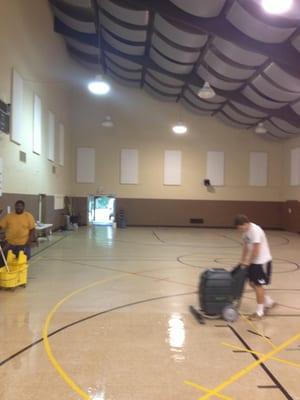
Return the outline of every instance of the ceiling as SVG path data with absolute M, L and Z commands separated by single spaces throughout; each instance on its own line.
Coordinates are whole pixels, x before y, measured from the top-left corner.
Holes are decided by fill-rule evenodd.
M 279 17 L 264 13 L 258 0 L 208 0 L 204 1 L 188 0 L 50 0 L 54 16 L 54 30 L 64 36 L 67 48 L 71 56 L 91 70 L 107 74 L 123 84 L 141 88 L 162 100 L 180 103 L 198 115 L 210 115 L 233 127 L 247 129 L 252 133 L 259 122 L 263 122 L 267 132 L 261 136 L 274 140 L 290 138 L 300 134 L 300 1 L 296 0 L 291 12 Z M 197 94 L 205 81 L 209 82 L 217 94 L 212 99 L 202 100 Z

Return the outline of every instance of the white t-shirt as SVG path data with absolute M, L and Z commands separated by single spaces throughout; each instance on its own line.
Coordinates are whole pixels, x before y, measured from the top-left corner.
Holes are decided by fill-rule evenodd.
M 252 262 L 255 264 L 264 264 L 272 260 L 272 258 L 269 247 L 267 239 L 265 234 L 261 227 L 253 223 L 251 223 L 250 222 L 248 231 L 243 234 L 243 240 L 246 244 L 249 251 L 252 251 L 253 245 L 253 244 L 258 243 L 260 244 L 259 254 L 258 255 Z

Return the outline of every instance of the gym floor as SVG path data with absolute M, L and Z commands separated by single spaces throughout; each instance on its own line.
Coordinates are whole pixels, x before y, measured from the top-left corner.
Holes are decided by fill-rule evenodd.
M 118 229 L 96 226 L 91 228 L 84 228 L 53 241 L 51 246 L 37 253 L 31 260 L 27 287 L 0 291 L 0 398 L 4 400 L 76 400 L 82 399 L 105 400 L 144 400 L 249 399 L 300 400 L 300 279 L 299 260 L 300 235 L 272 230 L 267 232 L 274 260 L 273 280 L 269 292 L 278 304 L 261 322 L 249 322 L 245 316 L 255 311 L 255 298 L 247 285 L 242 301 L 239 321 L 230 324 L 222 320 L 207 320 L 205 325 L 200 325 L 189 312 L 189 305 L 198 305 L 197 288 L 200 274 L 209 267 L 231 268 L 238 263 L 241 250 L 241 240 L 238 232 L 233 230 L 178 228 L 136 228 Z

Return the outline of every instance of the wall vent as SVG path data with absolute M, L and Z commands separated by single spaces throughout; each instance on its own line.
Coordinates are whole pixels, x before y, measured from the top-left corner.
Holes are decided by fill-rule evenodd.
M 26 153 L 22 151 L 20 151 L 19 154 L 19 160 L 22 162 L 26 163 Z
M 191 218 L 190 221 L 191 224 L 202 224 L 204 223 L 204 219 L 202 218 Z

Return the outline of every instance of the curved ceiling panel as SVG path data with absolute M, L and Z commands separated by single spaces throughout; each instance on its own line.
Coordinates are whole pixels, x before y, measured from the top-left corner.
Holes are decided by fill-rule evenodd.
M 275 117 L 273 117 L 272 119 L 271 117 L 271 122 L 276 126 L 286 132 L 292 134 L 299 134 L 300 132 L 300 128 L 293 125 L 292 125 L 286 121 L 283 120 Z
M 227 0 L 209 0 L 209 2 L 202 1 L 186 0 L 171 0 L 171 2 L 184 11 L 195 16 L 200 17 L 216 17 L 221 11 L 226 1 Z
M 235 82 L 228 80 L 224 80 L 217 77 L 212 73 L 207 70 L 203 65 L 200 65 L 200 66 L 197 71 L 197 74 L 205 81 L 207 81 L 215 88 L 232 91 L 237 89 L 243 85 L 243 82 Z
M 163 93 L 159 92 L 150 85 L 149 83 L 145 82 L 144 87 L 145 91 L 152 95 L 154 97 L 160 100 L 167 101 L 171 101 L 175 102 L 177 98 L 177 96 L 175 95 L 170 95 Z
M 109 0 L 97 0 L 100 7 L 112 15 L 125 22 L 135 25 L 139 25 L 144 26 L 148 24 L 149 18 L 149 11 L 145 10 L 139 10 L 128 8 L 125 4 L 125 7 L 120 6 L 113 2 Z
M 170 77 L 166 72 L 165 74 L 154 70 L 150 68 L 148 68 L 148 72 L 157 79 L 163 83 L 167 84 L 168 85 L 181 87 L 184 85 L 184 81 L 182 80 L 176 79 L 172 77 Z
M 65 0 L 65 3 L 67 3 L 74 6 L 79 7 L 87 8 L 91 8 L 91 1 L 89 0 Z
M 282 16 L 267 15 L 261 11 L 260 0 L 212 0 L 208 1 L 176 0 L 49 0 L 54 16 L 54 30 L 65 38 L 66 46 L 70 56 L 92 71 L 107 73 L 117 81 L 128 86 L 139 87 L 159 99 L 181 103 L 198 115 L 215 115 L 229 125 L 245 130 L 263 120 L 267 123 L 269 132 L 262 136 L 274 139 L 293 137 L 300 133 L 300 2 L 295 1 L 292 11 Z M 215 96 L 209 99 L 200 99 L 198 93 L 207 81 L 215 91 Z
M 259 66 L 265 62 L 269 58 L 261 54 L 250 51 L 224 39 L 220 37 L 215 37 L 212 43 L 220 52 L 228 58 L 235 62 L 252 67 Z
M 69 16 L 55 7 L 54 8 L 54 13 L 57 18 L 64 24 L 68 27 L 76 31 L 78 31 L 84 33 L 96 33 L 96 27 L 94 22 L 92 21 L 84 21 L 73 18 Z
M 135 29 L 130 29 L 119 24 L 115 22 L 109 18 L 103 13 L 100 12 L 99 15 L 100 25 L 104 27 L 109 31 L 114 33 L 116 35 L 126 40 L 134 42 L 145 42 L 146 40 L 147 34 L 147 30 Z
M 229 126 L 239 129 L 243 129 L 251 127 L 233 120 L 223 112 L 221 111 L 217 113 L 216 112 L 215 116 L 217 119 Z
M 87 54 L 94 55 L 98 55 L 101 53 L 99 48 L 97 47 L 86 44 L 68 37 L 65 40 L 67 45 L 68 45 L 77 50 Z
M 212 113 L 212 111 L 201 109 L 196 106 L 187 99 L 184 97 L 182 97 L 180 101 L 181 104 L 188 110 L 194 114 L 204 116 L 210 116 Z
M 261 75 L 257 77 L 252 81 L 252 85 L 256 88 L 262 93 L 266 96 L 276 101 L 285 101 L 287 102 L 296 100 L 299 96 L 300 94 L 289 92 L 279 88 L 266 79 Z
M 235 101 L 231 101 L 231 102 L 234 106 L 236 108 L 244 114 L 255 118 L 264 118 L 268 115 L 256 108 L 253 108 L 243 104 L 239 103 Z
M 147 74 L 145 76 L 145 82 L 149 84 L 152 88 L 156 89 L 161 92 L 170 95 L 177 95 L 181 92 L 181 88 L 175 87 L 171 88 L 170 86 L 166 86 L 154 79 L 151 75 Z
M 200 53 L 200 51 L 185 51 L 172 46 L 162 39 L 156 34 L 154 33 L 152 37 L 152 46 L 158 50 L 162 53 L 167 57 L 175 60 L 176 61 L 183 63 L 189 63 L 191 64 L 196 62 L 199 57 Z
M 162 17 L 156 13 L 154 21 L 154 28 L 164 36 L 175 43 L 185 47 L 196 48 L 202 48 L 205 44 L 207 40 L 207 34 L 197 34 L 186 31 L 175 26 Z
M 239 67 L 233 62 L 230 64 L 224 61 L 210 50 L 208 50 L 203 60 L 213 69 L 220 74 L 221 74 L 228 78 L 235 79 L 245 80 L 251 77 L 255 73 L 255 69 L 252 69 Z
M 284 28 L 272 26 L 265 23 L 258 19 L 252 15 L 236 0 L 233 4 L 226 17 L 234 26 L 249 37 L 262 42 L 269 43 L 280 43 L 285 41 L 292 35 L 296 28 Z
M 131 55 L 142 55 L 144 54 L 145 46 L 130 45 L 126 43 L 124 43 L 112 36 L 109 32 L 105 31 L 102 32 L 103 36 L 107 43 L 114 48 L 123 53 Z
M 249 117 L 246 116 L 240 112 L 232 106 L 230 104 L 226 104 L 222 109 L 223 112 L 234 120 L 236 121 L 244 124 L 255 125 L 260 121 L 260 119 Z
M 298 92 L 300 98 L 300 75 L 298 78 L 292 75 L 285 71 L 279 66 L 275 63 L 271 63 L 264 71 L 264 72 L 269 78 L 275 82 L 284 89 L 293 92 Z
M 139 64 L 131 61 L 126 58 L 122 57 L 107 51 L 106 54 L 106 58 L 110 59 L 113 62 L 117 64 L 126 69 L 137 70 L 142 70 L 142 66 Z
M 191 72 L 193 68 L 193 64 L 180 64 L 167 59 L 156 51 L 153 47 L 150 50 L 150 58 L 158 65 L 164 69 L 178 74 L 187 74 Z
M 288 138 L 295 137 L 295 135 L 294 134 L 290 134 L 282 130 L 275 126 L 272 122 L 268 121 L 265 121 L 264 123 L 264 127 L 273 135 L 278 138 Z
M 136 80 L 140 80 L 141 78 L 142 71 L 132 71 L 126 70 L 112 62 L 107 59 L 106 62 L 107 67 L 112 71 L 119 75 L 121 77 L 125 79 Z
M 270 109 L 278 109 L 284 106 L 287 103 L 280 102 L 276 102 L 269 99 L 259 93 L 251 87 L 247 86 L 248 87 L 244 88 L 242 92 L 246 98 L 247 98 L 255 104 L 263 108 Z

